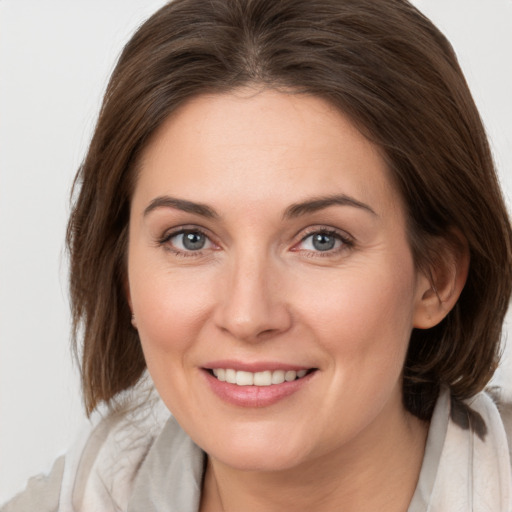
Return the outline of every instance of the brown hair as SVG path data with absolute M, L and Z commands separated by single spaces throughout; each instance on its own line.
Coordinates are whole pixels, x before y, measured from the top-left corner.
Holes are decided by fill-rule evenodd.
M 321 96 L 349 116 L 364 134 L 381 148 L 403 197 L 409 220 L 409 237 L 416 264 L 427 272 L 435 260 L 439 240 L 454 240 L 455 231 L 467 240 L 471 258 L 467 283 L 455 307 L 441 324 L 427 331 L 413 330 L 404 371 L 404 402 L 409 411 L 424 419 L 430 416 L 440 385 L 448 385 L 455 397 L 465 399 L 484 388 L 496 368 L 503 318 L 510 299 L 512 278 L 511 227 L 498 184 L 483 126 L 450 44 L 431 22 L 404 0 L 174 0 L 149 18 L 126 45 L 109 83 L 93 139 L 75 182 L 77 195 L 68 228 L 68 245 L 71 259 L 70 282 L 75 341 L 81 360 L 83 392 L 88 413 L 101 401 L 110 402 L 116 394 L 135 385 L 146 368 L 137 333 L 131 326 L 130 311 L 125 294 L 127 235 L 130 202 L 138 158 L 153 133 L 172 112 L 187 99 L 203 93 L 226 92 L 249 83 Z

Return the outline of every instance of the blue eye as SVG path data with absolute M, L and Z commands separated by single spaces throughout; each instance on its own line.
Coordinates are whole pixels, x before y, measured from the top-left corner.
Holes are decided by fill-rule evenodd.
M 172 235 L 168 240 L 175 249 L 186 252 L 191 251 L 201 251 L 199 250 L 210 248 L 212 244 L 211 242 L 205 234 L 196 230 L 186 230 Z
M 345 239 L 337 233 L 332 231 L 317 231 L 310 234 L 303 238 L 300 244 L 300 248 L 303 250 L 315 252 L 322 252 L 335 251 L 344 245 L 350 245 L 349 241 Z

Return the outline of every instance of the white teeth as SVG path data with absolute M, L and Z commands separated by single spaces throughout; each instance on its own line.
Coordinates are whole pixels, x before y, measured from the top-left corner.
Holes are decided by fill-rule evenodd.
M 213 370 L 214 375 L 218 378 L 219 381 L 226 381 L 226 370 L 224 369 L 215 369 L 217 370 Z
M 270 386 L 272 382 L 272 372 L 268 371 L 264 371 L 262 372 L 256 372 L 254 375 L 254 385 L 259 386 Z
M 240 386 L 244 386 L 253 385 L 254 381 L 254 374 L 250 372 L 242 371 L 237 371 L 236 374 L 236 384 Z
M 232 369 L 226 369 L 225 372 L 225 378 L 226 382 L 233 384 L 236 384 L 236 371 Z
M 288 382 L 290 382 L 296 379 L 297 376 L 297 372 L 292 370 L 288 370 L 290 371 L 286 371 L 285 376 L 285 380 Z
M 236 371 L 232 369 L 217 368 L 212 370 L 213 374 L 220 381 L 226 382 L 240 386 L 269 386 L 275 384 L 281 384 L 284 382 L 290 382 L 303 377 L 307 374 L 307 370 L 301 370 L 297 371 L 291 370 L 285 371 L 283 370 L 254 372 L 240 371 Z
M 285 380 L 285 372 L 282 370 L 278 370 L 273 372 L 272 371 L 271 383 L 274 384 L 280 384 L 284 382 Z

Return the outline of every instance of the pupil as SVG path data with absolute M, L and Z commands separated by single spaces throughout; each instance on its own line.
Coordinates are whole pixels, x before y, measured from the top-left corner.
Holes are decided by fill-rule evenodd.
M 183 244 L 186 249 L 191 250 L 198 250 L 203 248 L 205 244 L 205 238 L 202 234 L 194 232 L 184 233 L 183 238 Z
M 326 251 L 334 248 L 335 242 L 335 238 L 331 235 L 319 233 L 319 234 L 314 235 L 313 240 L 313 244 L 314 248 L 320 251 Z

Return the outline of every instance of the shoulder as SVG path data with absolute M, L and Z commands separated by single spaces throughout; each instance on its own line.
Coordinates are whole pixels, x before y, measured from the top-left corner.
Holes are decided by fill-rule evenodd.
M 36 477 L 29 481 L 25 490 L 1 508 L 1 512 L 22 512 L 36 510 L 43 512 L 101 510 L 105 512 L 126 510 L 129 497 L 140 467 L 154 442 L 162 430 L 170 414 L 153 390 L 146 387 L 143 391 L 140 389 L 126 397 L 123 404 L 113 410 L 94 413 L 88 425 L 77 438 L 64 457 L 57 459 L 49 475 Z
M 79 442 L 77 447 L 66 455 L 66 464 L 63 476 L 62 486 L 61 503 L 73 503 L 73 510 L 126 510 L 127 502 L 139 469 L 153 443 L 160 433 L 170 414 L 155 393 L 149 392 L 142 401 L 140 396 L 133 402 L 128 400 L 129 405 L 94 419 L 93 427 L 86 437 L 85 442 L 81 447 Z
M 490 396 L 496 405 L 501 417 L 508 442 L 508 446 L 511 462 L 512 464 L 512 397 L 507 395 L 501 388 L 490 388 L 486 391 Z
M 1 508 L 1 512 L 21 512 L 37 510 L 41 512 L 57 512 L 59 504 L 60 491 L 65 462 L 64 455 L 56 460 L 49 474 L 31 478 L 28 482 L 25 491 L 19 494 Z

